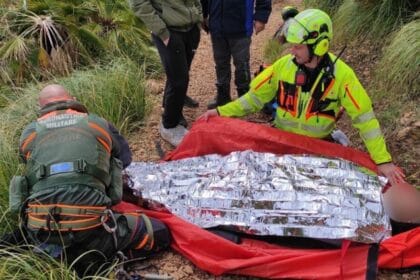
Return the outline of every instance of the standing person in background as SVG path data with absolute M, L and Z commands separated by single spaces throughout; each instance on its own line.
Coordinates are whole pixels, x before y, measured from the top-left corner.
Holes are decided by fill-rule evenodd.
M 403 188 L 398 186 L 406 183 L 403 171 L 394 164 L 386 146 L 385 140 L 380 128 L 379 123 L 374 113 L 371 100 L 352 69 L 343 61 L 328 51 L 333 36 L 332 21 L 326 13 L 318 9 L 307 9 L 288 19 L 285 23 L 283 31 L 284 41 L 290 44 L 290 54 L 283 56 L 262 72 L 251 82 L 250 90 L 240 98 L 217 108 L 209 110 L 200 117 L 206 120 L 212 116 L 239 117 L 261 110 L 264 104 L 277 96 L 278 104 L 273 124 L 276 128 L 293 133 L 315 138 L 328 140 L 336 124 L 337 117 L 343 107 L 352 120 L 353 127 L 357 128 L 372 159 L 377 165 L 379 175 L 386 176 L 393 187 L 389 188 L 384 196 L 391 219 L 402 222 L 420 222 L 420 193 L 414 188 L 410 186 Z
M 208 104 L 208 109 L 213 109 L 217 106 L 221 106 L 231 101 L 230 91 L 231 71 L 231 57 L 235 66 L 235 84 L 237 88 L 237 93 L 239 98 L 249 90 L 249 84 L 251 79 L 250 72 L 250 50 L 251 38 L 253 31 L 257 34 L 263 30 L 271 12 L 271 0 L 231 0 L 227 1 L 219 0 L 201 0 L 203 11 L 204 20 L 203 27 L 210 32 L 215 63 L 216 65 L 216 80 L 217 94 L 215 99 Z
M 175 146 L 179 144 L 188 131 L 186 128 L 187 124 L 183 116 L 182 111 L 184 103 L 192 107 L 197 107 L 198 103 L 188 97 L 187 92 L 189 80 L 189 72 L 192 61 L 200 39 L 200 31 L 199 26 L 202 22 L 202 8 L 199 0 L 130 0 L 131 6 L 137 17 L 139 17 L 152 32 L 152 39 L 157 48 L 166 73 L 167 79 L 164 92 L 163 105 L 164 110 L 159 130 L 162 138 Z

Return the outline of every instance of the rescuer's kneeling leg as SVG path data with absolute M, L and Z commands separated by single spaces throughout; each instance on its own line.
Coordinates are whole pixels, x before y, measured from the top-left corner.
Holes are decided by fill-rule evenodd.
M 131 231 L 130 236 L 130 242 L 126 249 L 127 255 L 129 258 L 144 257 L 152 255 L 169 247 L 171 240 L 169 231 L 166 225 L 162 222 L 154 218 L 150 218 L 144 214 L 138 213 L 128 213 L 123 215 L 126 217 L 128 225 Z
M 408 223 L 420 223 L 420 191 L 410 185 L 406 183 L 401 183 L 391 187 L 387 189 L 383 195 L 383 201 L 385 210 L 390 217 L 394 220 L 399 222 Z

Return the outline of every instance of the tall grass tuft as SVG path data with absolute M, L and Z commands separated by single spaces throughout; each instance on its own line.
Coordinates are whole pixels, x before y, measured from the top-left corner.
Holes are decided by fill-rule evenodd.
M 95 267 L 90 267 L 91 263 L 86 263 L 86 257 L 93 253 L 98 256 L 102 253 L 95 251 L 90 251 L 86 252 L 71 262 L 66 262 L 66 253 L 64 252 L 61 257 L 55 259 L 47 254 L 45 251 L 25 240 L 20 245 L 15 245 L 2 243 L 0 247 L 0 279 L 26 279 L 30 280 L 34 279 L 43 280 L 69 280 L 88 279 L 113 279 L 113 275 L 118 263 L 114 260 L 105 261 L 95 264 Z M 9 212 L 0 206 L 0 223 L 2 226 L 0 233 L 1 237 L 5 232 L 20 231 L 17 228 L 17 217 L 11 217 Z
M 75 273 L 56 261 L 46 256 L 38 256 L 27 252 L 26 250 L 18 248 L 6 248 L 4 249 L 0 249 L 0 275 L 1 279 L 36 279 L 40 280 L 43 279 L 48 280 L 75 279 L 79 279 Z
M 377 86 L 385 90 L 389 93 L 403 98 L 407 100 L 414 100 L 419 99 L 420 95 L 420 36 L 420 13 L 417 13 L 418 18 L 405 25 L 397 32 L 392 36 L 392 40 L 389 45 L 385 46 L 382 58 L 377 68 Z
M 9 105 L 1 109 L 0 116 L 0 201 L 1 205 L 8 205 L 8 188 L 9 182 L 12 176 L 21 170 L 18 159 L 18 141 L 20 134 L 27 123 L 36 118 L 36 95 L 33 93 L 37 91 L 35 88 L 29 89 Z
M 331 16 L 335 13 L 343 2 L 345 0 L 304 0 L 304 4 L 306 8 L 315 8 L 323 10 Z
M 414 1 L 384 0 L 373 0 L 369 1 L 363 0 L 344 0 L 343 4 L 340 7 L 333 18 L 335 28 L 334 28 L 336 36 L 340 41 L 347 41 L 367 36 L 376 41 L 383 40 L 384 36 L 395 30 L 408 21 L 409 21 L 414 12 Z
M 70 77 L 54 81 L 60 83 L 88 108 L 90 112 L 95 113 L 111 122 L 125 135 L 134 129 L 144 117 L 145 111 L 145 99 L 144 70 L 135 63 L 128 59 L 120 59 L 105 67 L 97 67 L 93 70 L 83 71 L 77 71 Z M 37 102 L 37 96 L 42 84 L 34 84 L 22 90 L 21 96 L 0 110 L 0 205 L 8 205 L 8 187 L 11 177 L 21 171 L 22 167 L 18 160 L 18 140 L 24 127 L 36 118 L 38 109 Z
M 38 81 L 50 79 L 54 76 L 67 76 L 75 69 L 81 69 L 99 62 L 104 64 L 117 56 L 127 56 L 141 65 L 145 65 L 148 72 L 152 74 L 161 70 L 157 52 L 151 45 L 149 32 L 131 10 L 126 0 L 47 1 L 43 0 L 28 1 L 27 9 L 22 9 L 20 4 L 14 5 L 7 9 L 0 5 L 0 82 L 14 86 L 20 86 L 34 80 Z
M 145 88 L 144 83 L 145 77 L 144 70 L 129 59 L 119 59 L 104 67 L 96 67 L 95 69 L 86 71 L 76 71 L 71 77 L 60 79 L 57 82 L 61 84 L 75 96 L 82 103 L 88 108 L 90 112 L 95 113 L 111 122 L 124 134 L 132 131 L 143 118 L 145 113 Z

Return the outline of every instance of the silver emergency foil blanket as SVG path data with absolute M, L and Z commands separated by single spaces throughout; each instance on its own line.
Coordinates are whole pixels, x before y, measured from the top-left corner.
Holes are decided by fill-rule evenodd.
M 301 155 L 290 155 L 278 156 L 273 154 L 246 151 L 234 152 L 227 156 L 209 155 L 162 163 L 136 162 L 129 166 L 127 170 L 134 183 L 133 188 L 134 193 L 155 205 L 163 204 L 169 211 L 190 222 L 204 228 L 223 226 L 248 234 L 304 237 L 326 239 L 348 239 L 359 242 L 368 243 L 377 242 L 390 236 L 390 224 L 381 203 L 381 191 L 383 183 L 376 175 L 369 174 L 354 164 L 344 160 Z

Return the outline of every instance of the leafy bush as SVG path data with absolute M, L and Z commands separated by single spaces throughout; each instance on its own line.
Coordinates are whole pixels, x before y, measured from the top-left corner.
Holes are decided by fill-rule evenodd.
M 43 252 L 30 245 L 25 246 L 0 248 L 0 279 L 20 279 L 55 280 L 76 280 L 81 279 L 73 268 L 80 261 L 76 258 L 75 262 L 67 266 L 64 261 L 56 260 Z M 95 273 L 96 275 L 85 276 L 83 279 L 112 279 L 111 275 L 113 270 L 115 269 L 115 264 L 110 263 L 103 270 Z
M 26 93 L 8 106 L 2 109 L 0 116 L 0 205 L 8 205 L 8 190 L 9 182 L 12 176 L 20 172 L 21 168 L 18 161 L 18 139 L 24 127 L 31 121 L 36 118 L 36 95 L 31 91 L 34 89 L 28 89 Z

